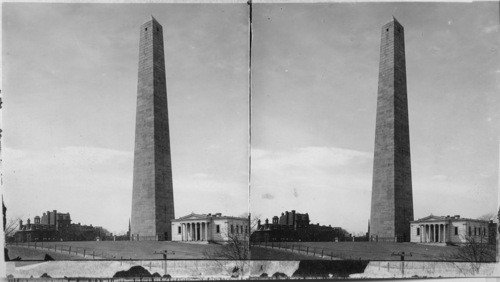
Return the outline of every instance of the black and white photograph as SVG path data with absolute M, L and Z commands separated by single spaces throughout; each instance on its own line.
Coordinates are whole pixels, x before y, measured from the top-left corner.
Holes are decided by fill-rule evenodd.
M 4 83 L 3 156 L 3 194 L 6 211 L 6 260 L 132 260 L 157 259 L 164 264 L 163 260 L 194 259 L 231 259 L 226 243 L 235 242 L 245 248 L 245 252 L 234 259 L 248 259 L 248 214 L 248 135 L 249 129 L 248 56 L 249 36 L 247 4 L 150 4 L 3 3 L 3 71 Z M 97 272 L 92 275 L 110 275 Z
M 4 249 L 3 278 L 13 282 L 43 279 L 69 280 L 74 279 L 124 281 L 147 279 L 151 281 L 253 279 L 361 279 L 498 277 L 499 192 L 500 25 L 499 2 L 333 2 L 229 1 L 181 3 L 149 2 L 124 3 L 110 2 L 2 2 L 1 160 Z
M 335 259 L 400 260 L 403 251 L 408 261 L 471 260 L 460 246 L 482 245 L 479 261 L 494 261 L 498 204 L 498 119 L 499 61 L 496 57 L 498 50 L 498 2 L 483 3 L 375 3 L 297 4 L 293 5 L 271 4 L 255 5 L 253 27 L 252 97 L 251 206 L 252 215 L 260 217 L 259 227 L 252 235 L 252 256 L 267 248 L 267 256 L 279 259 L 292 256 L 331 256 Z M 268 253 L 277 246 L 285 251 Z

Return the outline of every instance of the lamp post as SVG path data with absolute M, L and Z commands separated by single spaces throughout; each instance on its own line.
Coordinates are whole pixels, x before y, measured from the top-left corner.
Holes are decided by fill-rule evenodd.
M 400 256 L 402 265 L 401 268 L 403 278 L 404 276 L 404 264 L 405 256 L 412 256 L 412 253 L 408 254 L 405 254 L 405 252 L 399 252 L 397 253 L 392 253 L 391 256 Z
M 167 275 L 167 264 L 168 254 L 175 255 L 175 252 L 166 250 L 158 252 L 155 251 L 154 254 L 161 254 L 163 257 L 164 263 L 164 267 L 165 275 Z

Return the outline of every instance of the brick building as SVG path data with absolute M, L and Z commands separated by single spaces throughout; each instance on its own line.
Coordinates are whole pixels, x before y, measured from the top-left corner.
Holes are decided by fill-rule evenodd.
M 70 214 L 68 213 L 58 213 L 56 210 L 44 212 L 42 216 L 35 216 L 33 222 L 28 218 L 25 225 L 21 219 L 19 222 L 19 228 L 14 235 L 14 241 L 19 242 L 52 241 L 92 241 L 104 236 L 101 227 L 94 227 L 91 225 L 72 224 Z
M 273 241 L 277 242 L 282 241 L 305 241 L 344 241 L 351 236 L 346 231 L 339 227 L 323 226 L 316 224 L 310 224 L 309 216 L 308 213 L 302 214 L 298 213 L 295 210 L 283 212 L 280 217 L 274 216 L 271 224 L 267 218 L 263 225 L 259 219 L 258 221 L 257 228 L 252 234 L 250 239 L 254 242 L 266 242 Z

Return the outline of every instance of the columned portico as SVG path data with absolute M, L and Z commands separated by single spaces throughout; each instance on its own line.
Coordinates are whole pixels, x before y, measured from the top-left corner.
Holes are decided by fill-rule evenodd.
M 181 223 L 181 232 L 180 237 L 182 241 L 208 241 L 209 235 L 209 228 L 210 224 L 207 222 L 190 222 L 186 223 Z
M 485 230 L 489 228 L 493 224 L 485 220 L 462 218 L 458 215 L 452 216 L 437 216 L 431 215 L 411 222 L 411 242 L 416 243 L 434 243 L 438 244 L 451 243 L 459 244 L 466 243 L 467 238 L 470 237 L 482 239 L 480 236 L 487 236 Z M 471 230 L 482 230 L 483 231 L 478 233 Z M 492 243 L 496 237 L 492 236 Z
M 239 217 L 223 216 L 219 213 L 215 214 L 196 214 L 192 213 L 192 214 L 173 220 L 171 228 L 173 237 L 173 241 L 196 242 L 207 242 L 211 241 L 222 242 L 228 241 L 230 236 L 238 236 L 242 240 L 248 240 L 250 234 L 247 232 L 238 231 L 232 232 L 230 226 L 238 226 L 242 231 L 243 229 L 248 230 L 248 218 Z

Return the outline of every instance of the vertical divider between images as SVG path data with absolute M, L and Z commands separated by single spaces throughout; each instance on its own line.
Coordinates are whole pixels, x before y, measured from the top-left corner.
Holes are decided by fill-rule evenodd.
M 248 154 L 248 240 L 247 244 L 248 252 L 247 260 L 250 261 L 251 257 L 251 245 L 252 223 L 251 215 L 252 217 L 251 208 L 251 151 L 252 143 L 251 145 L 252 129 L 252 41 L 253 33 L 252 18 L 253 14 L 252 5 L 252 0 L 248 0 L 247 4 L 248 6 L 249 18 L 248 22 L 249 26 L 249 36 L 248 55 L 249 53 L 248 62 L 248 121 L 248 146 L 247 150 Z

